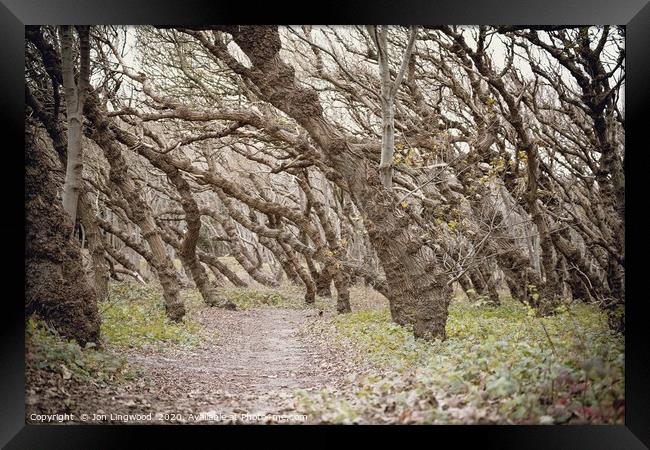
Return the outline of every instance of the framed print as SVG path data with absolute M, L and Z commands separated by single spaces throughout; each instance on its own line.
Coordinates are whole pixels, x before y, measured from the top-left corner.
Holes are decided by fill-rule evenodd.
M 3 0 L 4 121 L 8 126 L 6 181 L 6 284 L 15 287 L 5 306 L 2 443 L 8 448 L 120 447 L 149 432 L 247 433 L 368 431 L 446 435 L 464 445 L 471 439 L 493 448 L 647 448 L 650 442 L 647 333 L 644 319 L 645 193 L 644 112 L 649 93 L 647 56 L 650 8 L 644 0 L 616 2 L 421 2 L 326 5 L 308 11 L 260 3 L 160 2 L 51 2 Z

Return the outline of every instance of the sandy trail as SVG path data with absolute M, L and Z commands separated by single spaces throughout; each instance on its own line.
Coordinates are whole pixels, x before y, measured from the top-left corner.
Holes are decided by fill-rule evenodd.
M 149 380 L 146 394 L 132 392 L 129 403 L 141 413 L 139 406 L 158 413 L 177 414 L 184 421 L 194 421 L 195 417 L 188 419 L 189 415 L 245 415 L 294 414 L 295 390 L 302 389 L 308 391 L 335 386 L 339 377 L 336 367 L 340 363 L 332 350 L 308 341 L 299 332 L 304 325 L 319 318 L 315 310 L 275 309 L 257 309 L 234 311 L 206 308 L 196 312 L 195 318 L 202 324 L 202 343 L 197 347 L 128 352 L 127 357 L 132 365 L 141 369 Z

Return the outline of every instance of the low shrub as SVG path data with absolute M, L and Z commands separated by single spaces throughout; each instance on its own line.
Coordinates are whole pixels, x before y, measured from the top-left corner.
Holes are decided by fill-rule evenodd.
M 359 357 L 370 361 L 389 375 L 362 377 L 358 382 L 356 397 L 342 401 L 326 391 L 311 397 L 302 395 L 301 407 L 309 413 L 334 422 L 377 421 L 456 423 L 624 423 L 624 338 L 609 331 L 606 316 L 595 307 L 582 304 L 561 307 L 554 316 L 542 318 L 520 303 L 511 300 L 498 307 L 456 301 L 450 306 L 446 340 L 428 342 L 415 339 L 409 329 L 391 322 L 388 310 L 362 311 L 336 317 L 324 325 L 339 344 L 356 350 Z

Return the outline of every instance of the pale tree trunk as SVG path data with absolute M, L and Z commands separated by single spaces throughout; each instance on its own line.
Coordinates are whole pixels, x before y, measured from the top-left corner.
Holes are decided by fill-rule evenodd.
M 80 68 L 78 85 L 74 79 L 74 56 L 72 30 L 71 26 L 60 26 L 62 76 L 65 94 L 68 131 L 67 150 L 67 163 L 63 194 L 63 206 L 74 228 L 76 221 L 78 200 L 83 181 L 82 176 L 83 163 L 82 142 L 82 125 L 84 101 L 89 87 L 89 28 L 85 26 L 78 27 L 80 46 Z
M 392 99 L 387 99 L 382 95 L 381 105 L 382 113 L 382 141 L 381 156 L 379 170 L 382 183 L 387 189 L 392 189 L 392 168 L 394 152 L 394 104 Z
M 368 31 L 377 49 L 381 88 L 382 134 L 381 156 L 379 168 L 380 176 L 383 186 L 392 190 L 392 170 L 394 150 L 394 104 L 395 98 L 408 64 L 414 46 L 418 28 L 412 27 L 410 31 L 408 43 L 402 58 L 402 63 L 395 80 L 391 80 L 390 73 L 387 36 L 388 36 L 388 26 L 382 26 L 379 31 L 376 26 L 367 26 Z

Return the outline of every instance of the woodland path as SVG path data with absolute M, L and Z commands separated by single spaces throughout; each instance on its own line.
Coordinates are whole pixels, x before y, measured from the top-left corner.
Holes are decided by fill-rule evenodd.
M 141 413 L 143 405 L 149 411 L 179 415 L 181 422 L 194 422 L 200 415 L 218 416 L 267 415 L 271 414 L 288 415 L 296 414 L 294 407 L 294 391 L 299 388 L 308 391 L 320 390 L 325 387 L 334 388 L 342 381 L 341 355 L 316 340 L 310 340 L 307 334 L 299 331 L 310 322 L 321 319 L 316 310 L 280 309 L 256 309 L 233 311 L 210 308 L 204 308 L 196 312 L 194 317 L 201 325 L 202 342 L 196 347 L 174 347 L 156 350 L 126 352 L 129 362 L 144 372 L 149 381 L 146 388 L 149 394 L 137 393 L 126 403 Z

